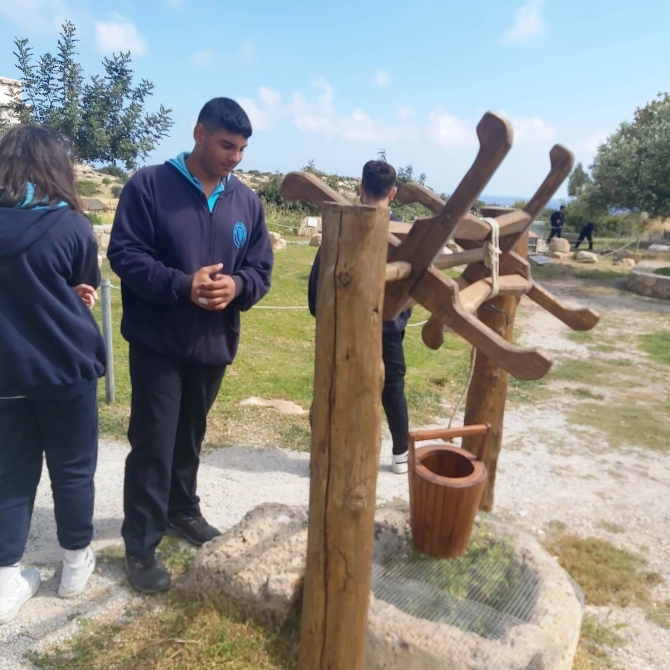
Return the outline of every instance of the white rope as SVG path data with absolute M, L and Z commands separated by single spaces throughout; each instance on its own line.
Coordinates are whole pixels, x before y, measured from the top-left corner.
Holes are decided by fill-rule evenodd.
M 500 245 L 500 232 L 498 222 L 493 218 L 484 218 L 483 220 L 491 227 L 491 240 L 485 245 L 486 252 L 484 260 L 485 266 L 491 270 L 492 289 L 488 300 L 495 298 L 499 292 L 499 259 L 501 254 Z
M 419 327 L 424 325 L 429 322 L 427 321 L 429 320 L 424 320 L 424 321 L 417 323 L 411 324 L 407 324 L 407 328 L 415 327 Z
M 607 257 L 615 254 L 638 242 L 639 244 L 640 238 L 636 238 L 636 239 L 632 241 L 620 248 L 611 252 L 606 253 L 601 255 L 603 257 Z
M 449 420 L 448 429 L 451 429 L 454 420 L 462 405 L 462 404 L 466 397 L 473 378 L 476 360 L 476 348 L 472 346 L 471 353 L 471 358 L 469 374 L 465 386 Z

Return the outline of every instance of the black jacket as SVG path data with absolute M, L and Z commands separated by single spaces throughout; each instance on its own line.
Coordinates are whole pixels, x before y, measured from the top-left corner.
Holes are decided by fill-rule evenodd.
M 104 342 L 94 318 L 79 296 L 72 289 L 80 283 L 98 287 L 100 279 L 96 241 L 89 222 L 84 216 L 66 207 L 35 209 L 0 208 L 0 398 L 26 396 L 36 398 L 54 397 L 82 383 L 91 383 L 104 374 L 106 361 Z
M 565 213 L 558 210 L 552 214 L 550 221 L 551 221 L 551 228 L 561 228 L 564 224 L 565 217 Z
M 240 335 L 240 312 L 251 309 L 270 289 L 273 254 L 260 199 L 233 175 L 210 213 L 206 197 L 198 187 L 191 183 L 170 163 L 143 169 L 136 173 L 124 188 L 117 211 L 107 255 L 112 268 L 122 281 L 123 306 L 122 335 L 131 343 L 144 346 L 164 355 L 209 365 L 230 364 L 235 357 Z M 192 277 L 201 267 L 224 263 L 223 272 L 232 276 L 237 286 L 237 296 L 224 311 L 206 311 L 190 301 Z

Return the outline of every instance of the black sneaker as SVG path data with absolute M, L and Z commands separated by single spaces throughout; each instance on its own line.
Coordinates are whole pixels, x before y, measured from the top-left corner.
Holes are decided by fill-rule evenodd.
M 128 578 L 132 586 L 139 591 L 144 593 L 151 594 L 169 590 L 171 585 L 171 577 L 164 566 L 158 558 L 154 555 L 144 559 L 139 558 L 126 554 L 125 561 Z
M 207 523 L 202 515 L 193 516 L 192 515 L 181 514 L 168 520 L 168 534 L 177 537 L 184 539 L 195 547 L 201 547 L 204 543 L 208 542 L 221 535 L 219 530 Z

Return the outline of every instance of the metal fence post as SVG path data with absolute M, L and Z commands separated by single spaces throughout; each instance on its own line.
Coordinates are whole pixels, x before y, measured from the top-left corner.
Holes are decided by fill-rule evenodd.
M 103 278 L 101 282 L 101 297 L 103 336 L 105 343 L 107 355 L 107 369 L 105 378 L 106 404 L 113 404 L 115 400 L 114 365 L 112 325 L 111 304 L 111 283 L 109 278 Z

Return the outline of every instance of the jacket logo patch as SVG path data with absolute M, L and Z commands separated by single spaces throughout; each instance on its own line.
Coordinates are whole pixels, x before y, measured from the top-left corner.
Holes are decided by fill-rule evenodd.
M 234 224 L 233 233 L 233 240 L 235 245 L 238 249 L 242 247 L 245 243 L 247 239 L 248 234 L 246 226 L 243 222 L 238 222 Z

